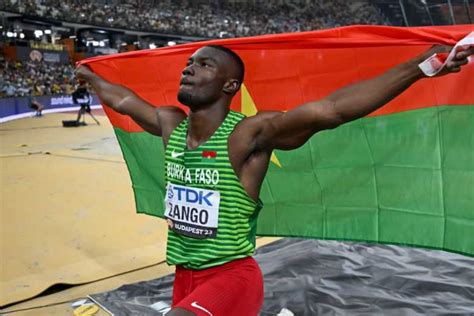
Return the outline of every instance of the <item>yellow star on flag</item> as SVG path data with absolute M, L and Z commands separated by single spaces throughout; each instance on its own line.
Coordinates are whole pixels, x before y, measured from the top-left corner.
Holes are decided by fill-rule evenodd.
M 256 115 L 258 111 L 252 98 L 248 90 L 244 84 L 242 84 L 241 89 L 241 113 L 247 116 L 252 116 Z M 274 152 L 272 152 L 271 158 L 271 162 L 272 162 L 276 165 L 281 168 L 282 166 Z

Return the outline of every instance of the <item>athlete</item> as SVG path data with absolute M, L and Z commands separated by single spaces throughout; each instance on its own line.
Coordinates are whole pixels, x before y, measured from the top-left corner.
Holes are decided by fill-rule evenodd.
M 125 87 L 110 83 L 96 75 L 85 65 L 77 69 L 78 78 L 89 82 L 103 102 L 118 112 L 129 116 L 149 133 L 162 137 L 165 148 L 165 177 L 167 184 L 165 216 L 169 225 L 167 253 L 167 262 L 176 266 L 172 308 L 167 316 L 208 315 L 257 315 L 263 302 L 263 279 L 260 269 L 252 257 L 255 247 L 256 219 L 260 208 L 259 191 L 267 170 L 272 151 L 276 149 L 290 150 L 301 146 L 318 131 L 333 128 L 371 113 L 391 100 L 424 76 L 417 65 L 435 52 L 446 52 L 448 47 L 436 46 L 423 54 L 393 68 L 378 77 L 341 88 L 322 100 L 306 103 L 286 112 L 261 112 L 249 118 L 230 110 L 231 100 L 240 88 L 244 77 L 244 64 L 237 54 L 223 46 L 204 46 L 191 55 L 183 70 L 177 100 L 189 108 L 189 114 L 174 106 L 154 107 Z M 457 53 L 455 57 L 438 76 L 460 71 L 474 51 L 473 47 Z

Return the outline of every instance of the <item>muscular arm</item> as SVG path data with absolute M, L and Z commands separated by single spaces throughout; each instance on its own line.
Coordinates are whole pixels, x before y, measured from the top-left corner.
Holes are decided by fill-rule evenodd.
M 321 130 L 334 128 L 347 122 L 363 117 L 379 108 L 400 94 L 418 80 L 425 77 L 417 65 L 435 52 L 439 52 L 444 48 L 436 47 L 421 55 L 395 67 L 375 78 L 363 81 L 341 88 L 322 100 L 307 103 L 285 113 L 275 113 L 271 115 L 263 115 L 258 124 L 263 127 L 258 132 L 256 144 L 257 148 L 266 150 L 279 149 L 293 149 L 302 145 L 315 133 Z M 451 72 L 458 72 L 461 66 L 467 63 L 467 57 L 474 53 L 474 48 L 458 53 L 455 60 L 448 65 L 441 75 Z
M 163 136 L 166 144 L 167 137 L 174 127 L 178 125 L 185 115 L 183 111 L 176 107 L 163 107 L 157 108 L 142 99 L 129 89 L 123 86 L 117 84 L 113 84 L 105 80 L 93 72 L 87 66 L 80 66 L 76 72 L 78 80 L 84 80 L 90 83 L 102 101 L 117 112 L 129 116 L 146 131 L 157 136 Z

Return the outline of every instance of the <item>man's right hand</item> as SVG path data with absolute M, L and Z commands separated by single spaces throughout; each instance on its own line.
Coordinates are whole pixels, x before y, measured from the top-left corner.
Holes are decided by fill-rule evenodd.
M 95 74 L 93 72 L 88 66 L 84 65 L 80 65 L 75 71 L 75 75 L 77 79 L 78 80 L 89 81 L 91 76 L 91 75 Z

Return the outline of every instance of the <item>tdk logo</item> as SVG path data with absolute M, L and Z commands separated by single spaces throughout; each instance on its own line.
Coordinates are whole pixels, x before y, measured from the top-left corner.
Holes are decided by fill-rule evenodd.
M 213 205 L 209 199 L 211 198 L 214 193 L 212 192 L 208 192 L 206 193 L 200 190 L 195 190 L 191 188 L 177 187 L 171 187 L 169 191 L 171 192 L 174 191 L 177 193 L 177 201 L 183 201 L 187 203 L 197 203 L 200 205 L 207 205 L 212 207 Z M 173 195 L 173 193 L 168 193 L 168 196 Z

